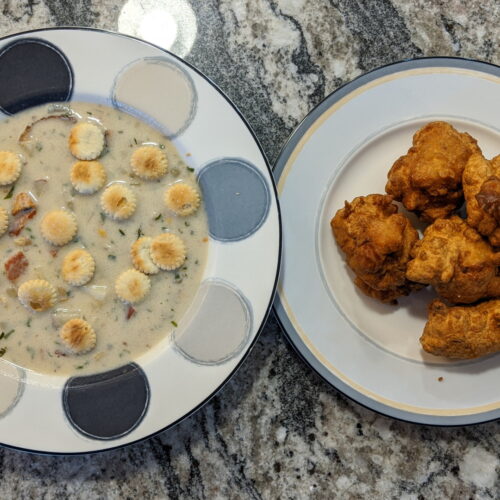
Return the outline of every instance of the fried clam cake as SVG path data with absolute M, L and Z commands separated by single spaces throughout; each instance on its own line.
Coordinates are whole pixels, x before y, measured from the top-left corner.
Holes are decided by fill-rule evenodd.
M 481 234 L 487 237 L 493 246 L 500 246 L 500 155 L 488 160 L 480 153 L 474 153 L 469 159 L 465 167 L 463 175 L 463 189 L 466 203 L 467 221 L 469 225 L 473 227 Z
M 397 298 L 406 295 L 422 286 L 406 278 L 406 269 L 412 247 L 418 240 L 418 234 L 407 217 L 400 213 L 391 195 L 371 194 L 370 195 L 357 197 L 351 202 L 345 202 L 344 208 L 339 209 L 331 221 L 331 228 L 338 245 L 345 254 L 348 265 L 356 275 L 355 282 L 362 292 L 371 297 L 387 303 L 395 303 Z
M 500 253 L 494 252 L 490 244 L 482 238 L 480 234 L 457 215 L 450 218 L 438 220 L 426 228 L 422 239 L 415 244 L 411 252 L 413 259 L 408 263 L 406 275 L 408 279 L 424 284 L 429 284 L 433 286 L 441 297 L 454 304 L 469 304 L 484 298 L 500 297 L 500 276 L 498 276 L 498 267 L 500 263 Z
M 414 134 L 412 147 L 394 163 L 388 174 L 388 181 L 386 185 L 386 192 L 394 197 L 396 201 L 401 201 L 407 210 L 414 212 L 426 221 L 431 222 L 437 219 L 447 217 L 461 206 L 463 201 L 462 176 L 466 164 L 471 154 L 481 152 L 475 139 L 468 134 L 459 132 L 450 124 L 442 121 L 430 122 Z
M 500 351 L 500 300 L 492 300 L 471 306 L 448 306 L 437 298 L 429 306 L 429 318 L 420 341 L 424 350 L 432 354 L 451 358 L 464 359 L 475 358 Z

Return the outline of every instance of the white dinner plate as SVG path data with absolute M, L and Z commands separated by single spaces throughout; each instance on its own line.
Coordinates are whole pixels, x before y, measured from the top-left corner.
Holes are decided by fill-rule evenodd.
M 388 171 L 395 160 L 407 152 L 415 131 L 426 123 L 435 120 L 445 120 L 476 138 L 487 158 L 500 153 L 500 68 L 486 63 L 454 58 L 426 58 L 397 63 L 377 69 L 354 80 L 331 94 L 306 117 L 285 146 L 276 164 L 275 171 L 283 220 L 284 248 L 282 269 L 275 306 L 278 317 L 289 339 L 310 366 L 335 387 L 356 401 L 378 412 L 408 421 L 438 425 L 461 425 L 488 421 L 500 417 L 500 354 L 469 361 L 451 361 L 423 353 L 419 341 L 433 293 L 426 289 L 399 300 L 399 306 L 381 304 L 361 294 L 353 284 L 352 276 L 331 234 L 330 220 L 344 202 L 357 196 L 384 192 Z
M 135 115 L 159 129 L 170 138 L 197 176 L 208 217 L 209 239 L 208 260 L 199 290 L 188 312 L 176 325 L 173 334 L 132 362 L 103 373 L 73 377 L 40 374 L 0 359 L 0 444 L 40 453 L 72 453 L 95 452 L 136 442 L 171 426 L 200 407 L 228 380 L 250 351 L 271 307 L 279 267 L 281 240 L 281 226 L 274 184 L 266 159 L 248 124 L 227 97 L 196 69 L 172 54 L 150 44 L 127 36 L 91 29 L 54 29 L 28 32 L 0 39 L 0 120 L 27 107 L 55 101 L 87 101 L 107 104 Z M 0 205 L 10 209 L 2 195 Z M 9 312 L 0 310 L 5 320 Z M 137 321 L 139 336 L 142 325 Z

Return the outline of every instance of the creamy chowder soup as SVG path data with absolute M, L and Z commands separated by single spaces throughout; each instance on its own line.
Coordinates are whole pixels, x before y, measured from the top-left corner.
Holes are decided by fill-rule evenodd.
M 0 123 L 0 151 L 15 153 L 22 161 L 21 174 L 15 182 L 0 187 L 0 207 L 8 212 L 9 227 L 0 238 L 1 277 L 0 282 L 0 352 L 2 359 L 41 373 L 78 374 L 103 371 L 126 363 L 137 358 L 171 333 L 190 304 L 199 286 L 207 257 L 208 229 L 203 203 L 193 214 L 180 216 L 165 205 L 165 192 L 171 185 L 183 182 L 200 192 L 188 157 L 182 158 L 165 136 L 138 119 L 106 106 L 79 102 L 65 106 L 58 104 L 29 109 Z M 182 239 L 186 250 L 186 260 L 174 270 L 161 270 L 148 276 L 150 287 L 143 300 L 137 302 L 120 299 L 115 290 L 116 280 L 123 272 L 134 268 L 131 256 L 131 245 L 142 236 L 155 237 L 163 233 L 173 233 Z M 105 134 L 104 148 L 96 160 L 103 165 L 107 178 L 102 187 L 92 194 L 82 194 L 75 189 L 70 177 L 72 166 L 78 161 L 68 147 L 71 129 L 81 122 L 97 125 Z M 167 156 L 167 172 L 158 179 L 144 180 L 131 169 L 131 155 L 143 145 L 157 147 Z M 52 245 L 42 233 L 41 223 L 47 213 L 62 209 L 76 218 L 77 232 L 68 244 Z M 61 269 L 66 255 L 76 249 L 86 249 L 95 260 L 95 271 L 89 282 L 76 287 L 64 280 Z M 128 219 L 120 220 L 106 214 L 101 205 L 101 195 L 109 185 L 124 185 L 135 195 L 136 209 Z M 56 290 L 54 306 L 40 312 L 33 311 L 18 299 L 18 289 L 29 280 L 45 280 Z M 75 318 L 84 319 L 95 331 L 96 343 L 90 351 L 80 354 L 68 348 L 61 336 L 62 325 Z M 13 215 L 15 201 L 22 201 L 21 193 L 28 194 L 31 207 Z

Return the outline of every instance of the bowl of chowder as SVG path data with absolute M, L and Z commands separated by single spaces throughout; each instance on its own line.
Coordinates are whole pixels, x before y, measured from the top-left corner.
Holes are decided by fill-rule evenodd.
M 0 161 L 0 385 L 0 444 L 38 452 L 63 453 L 93 452 L 129 444 L 166 429 L 204 404 L 229 378 L 250 351 L 267 316 L 274 292 L 279 265 L 281 228 L 274 186 L 267 162 L 251 130 L 232 103 L 202 74 L 172 54 L 139 40 L 113 33 L 81 29 L 55 29 L 19 34 L 0 40 Z

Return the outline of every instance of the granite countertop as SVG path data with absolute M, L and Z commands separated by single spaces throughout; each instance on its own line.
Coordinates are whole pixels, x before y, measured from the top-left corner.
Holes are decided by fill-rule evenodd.
M 498 498 L 500 494 L 500 422 L 460 428 L 435 428 L 404 423 L 383 417 L 346 399 L 316 376 L 297 356 L 285 340 L 272 314 L 252 353 L 231 381 L 202 409 L 173 428 L 148 441 L 122 449 L 89 456 L 55 457 L 31 455 L 0 448 L 0 498 L 204 498 L 406 498 Z M 166 44 L 214 80 L 236 103 L 255 131 L 272 163 L 286 139 L 305 114 L 332 90 L 356 76 L 378 66 L 410 57 L 442 55 L 476 58 L 500 64 L 499 2 L 492 0 L 464 2 L 457 0 L 238 0 L 75 0 L 69 3 L 52 0 L 3 0 L 0 35 L 44 27 L 79 25 L 121 31 Z M 154 29 L 144 29 L 143 17 L 154 11 L 152 23 L 168 22 L 157 11 L 162 5 L 179 19 L 177 39 L 155 38 Z

